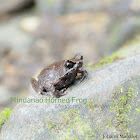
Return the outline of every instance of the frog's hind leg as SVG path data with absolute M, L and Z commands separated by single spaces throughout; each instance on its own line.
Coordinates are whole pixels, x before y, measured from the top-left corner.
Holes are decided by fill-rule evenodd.
M 41 89 L 40 93 L 42 96 L 45 95 L 51 97 L 53 97 L 51 93 L 48 89 L 48 88 L 43 86 Z
M 38 82 L 35 78 L 31 78 L 30 82 L 31 80 L 31 84 L 33 88 L 37 93 L 39 88 L 39 83 Z
M 53 96 L 53 97 L 58 98 L 62 96 L 67 95 L 63 92 L 67 89 L 65 88 L 64 88 L 60 90 L 56 89 L 55 84 L 51 84 L 50 91 L 52 92 Z

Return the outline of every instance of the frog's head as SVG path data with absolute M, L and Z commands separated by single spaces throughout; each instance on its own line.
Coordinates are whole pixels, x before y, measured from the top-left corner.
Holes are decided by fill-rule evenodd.
M 81 53 L 77 53 L 74 58 L 70 59 L 65 62 L 65 67 L 69 69 L 75 68 L 79 68 L 83 66 L 83 55 L 82 57 Z

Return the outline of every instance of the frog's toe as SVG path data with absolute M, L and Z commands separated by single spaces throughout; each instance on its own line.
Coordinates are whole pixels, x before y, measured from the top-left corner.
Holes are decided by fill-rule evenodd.
M 66 93 L 60 91 L 60 92 L 54 95 L 54 97 L 58 98 L 62 96 L 66 95 Z
M 64 96 L 68 94 L 65 92 L 66 93 L 61 93 L 60 96 Z
M 64 88 L 62 89 L 61 90 L 62 95 L 66 90 L 68 88 Z

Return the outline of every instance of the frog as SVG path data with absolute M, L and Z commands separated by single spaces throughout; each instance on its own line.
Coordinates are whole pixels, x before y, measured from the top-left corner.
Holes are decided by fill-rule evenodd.
M 58 98 L 65 95 L 65 93 L 64 93 L 68 87 L 74 83 L 76 81 L 80 81 L 77 83 L 81 83 L 87 76 L 88 75 L 86 70 L 82 68 L 83 64 L 83 56 L 80 54 L 82 53 L 77 53 L 73 58 L 69 59 L 62 60 L 58 62 L 54 62 L 54 63 L 47 66 L 41 71 L 37 78 L 39 79 L 37 81 L 35 78 L 31 78 L 31 84 L 34 90 L 38 93 L 42 95 L 46 95 L 47 92 L 51 92 L 51 96 L 55 98 Z

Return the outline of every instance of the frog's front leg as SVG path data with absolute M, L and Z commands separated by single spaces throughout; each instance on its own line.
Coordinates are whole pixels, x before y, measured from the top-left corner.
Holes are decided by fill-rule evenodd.
M 61 90 L 57 90 L 55 86 L 55 84 L 51 84 L 50 89 L 50 90 L 55 98 L 58 98 L 67 94 L 64 94 L 64 91 L 67 89 L 65 88 Z
M 78 72 L 77 73 L 76 79 L 80 79 L 79 83 L 80 82 L 82 82 L 86 77 L 87 79 L 88 74 L 87 71 L 82 68 L 79 68 Z
M 56 90 L 53 92 L 53 96 L 57 98 L 58 98 L 62 96 L 67 95 L 62 91 Z
M 31 78 L 31 84 L 34 90 L 38 93 L 42 95 L 45 95 L 48 91 L 49 90 L 45 87 L 39 85 L 41 85 L 41 81 L 37 81 L 35 78 Z
M 48 96 L 52 98 L 53 98 L 53 95 L 49 92 L 42 92 L 41 94 L 43 98 L 43 95 Z

